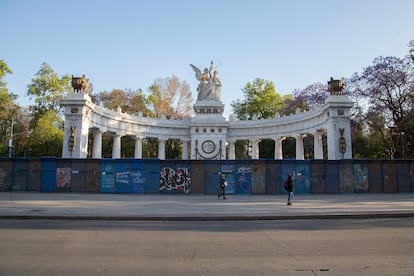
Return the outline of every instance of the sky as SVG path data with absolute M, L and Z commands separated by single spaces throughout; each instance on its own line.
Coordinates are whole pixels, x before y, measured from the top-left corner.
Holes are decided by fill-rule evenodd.
M 44 62 L 48 63 L 59 75 L 68 74 L 76 76 L 86 75 L 93 85 L 94 93 L 116 89 L 142 89 L 146 95 L 156 79 L 177 76 L 180 80 L 189 83 L 195 102 L 198 82 L 189 63 L 201 69 L 208 67 L 212 60 L 222 82 L 221 100 L 225 105 L 225 118 L 231 113 L 231 102 L 245 99 L 242 90 L 247 83 L 259 78 L 274 82 L 277 93 L 284 95 L 318 82 L 324 83 L 332 77 L 337 78 L 348 77 L 370 65 L 377 56 L 390 56 L 403 57 L 409 53 L 408 42 L 414 39 L 414 0 L 211 0 L 207 1 L 191 0 L 70 0 L 0 0 L 0 23 L 1 29 L 0 56 L 14 73 L 5 77 L 8 90 L 18 96 L 17 103 L 23 107 L 34 103 L 27 95 L 27 87 Z

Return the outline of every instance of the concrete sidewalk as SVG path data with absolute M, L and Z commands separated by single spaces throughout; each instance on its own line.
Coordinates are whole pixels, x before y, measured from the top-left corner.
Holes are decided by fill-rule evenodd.
M 414 193 L 404 194 L 318 194 L 296 195 L 292 206 L 286 206 L 287 195 L 228 195 L 227 200 L 218 199 L 216 195 L 150 195 L 128 194 L 106 194 L 48 193 L 26 192 L 5 192 L 0 194 L 0 219 L 55 219 L 88 220 L 263 220 L 300 219 L 355 218 L 414 217 Z

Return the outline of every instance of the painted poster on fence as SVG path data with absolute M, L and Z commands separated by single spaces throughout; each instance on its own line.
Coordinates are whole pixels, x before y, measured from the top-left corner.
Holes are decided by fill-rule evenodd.
M 167 166 L 160 169 L 160 192 L 166 192 L 185 193 L 187 194 L 191 192 L 191 172 L 189 167 L 179 167 Z
M 56 171 L 56 181 L 57 189 L 60 190 L 69 190 L 71 185 L 71 168 L 57 168 Z

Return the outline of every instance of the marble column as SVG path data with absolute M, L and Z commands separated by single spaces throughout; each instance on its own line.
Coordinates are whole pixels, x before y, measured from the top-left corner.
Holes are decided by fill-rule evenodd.
M 138 136 L 136 136 L 135 139 L 135 145 L 134 158 L 137 159 L 142 159 L 142 144 L 143 138 Z
M 319 132 L 314 133 L 314 159 L 323 159 L 323 148 L 322 137 L 322 133 L 318 131 Z
M 229 154 L 228 159 L 231 160 L 235 160 L 235 144 L 236 140 L 230 140 L 228 141 L 229 145 Z
M 101 131 L 98 129 L 94 130 L 93 131 L 93 136 L 94 134 L 93 143 L 93 147 L 92 158 L 101 159 L 102 157 L 102 131 Z
M 303 141 L 304 135 L 300 134 L 296 136 L 296 159 L 299 160 L 304 160 L 304 148 Z
M 255 139 L 250 141 L 252 145 L 252 154 L 251 158 L 254 159 L 259 159 L 260 155 L 259 157 L 259 145 L 260 139 Z
M 113 136 L 113 141 L 112 158 L 114 159 L 121 158 L 121 135 L 115 133 Z
M 276 137 L 272 139 L 275 141 L 275 146 L 274 159 L 281 160 L 279 159 L 283 159 L 283 142 L 285 139 L 285 137 Z
M 158 145 L 158 159 L 163 160 L 165 160 L 165 147 L 166 139 L 159 138 L 158 141 L 159 142 Z
M 182 160 L 188 160 L 189 156 L 189 140 L 183 139 L 182 142 Z

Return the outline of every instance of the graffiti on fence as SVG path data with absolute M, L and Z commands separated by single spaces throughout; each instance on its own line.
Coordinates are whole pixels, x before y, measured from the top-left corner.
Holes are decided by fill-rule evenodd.
M 238 167 L 237 170 L 238 180 L 242 182 L 244 182 L 248 180 L 248 178 L 250 178 L 252 170 L 252 168 L 250 167 Z
M 237 168 L 236 176 L 237 188 L 237 193 L 250 193 L 251 191 L 251 177 L 252 169 L 250 166 L 246 167 L 245 167 L 242 166 Z
M 130 171 L 126 171 L 122 172 L 117 172 L 116 175 L 116 183 L 130 184 L 129 183 L 129 179 Z
M 250 167 L 238 167 L 237 169 L 237 173 L 241 174 L 245 174 L 250 173 L 252 172 L 252 168 Z
M 144 174 L 142 171 L 132 171 L 131 174 L 131 182 L 135 184 L 143 184 L 145 183 L 145 179 Z
M 368 168 L 367 164 L 354 164 L 353 171 L 354 169 L 354 191 L 357 192 L 367 192 L 369 188 L 368 181 Z
M 179 192 L 190 193 L 191 189 L 191 174 L 189 168 L 181 167 L 174 169 L 170 167 L 163 167 L 160 171 L 160 191 L 174 191 Z
M 227 165 L 222 164 L 221 167 L 221 173 L 233 173 L 235 170 L 235 165 L 231 164 Z

